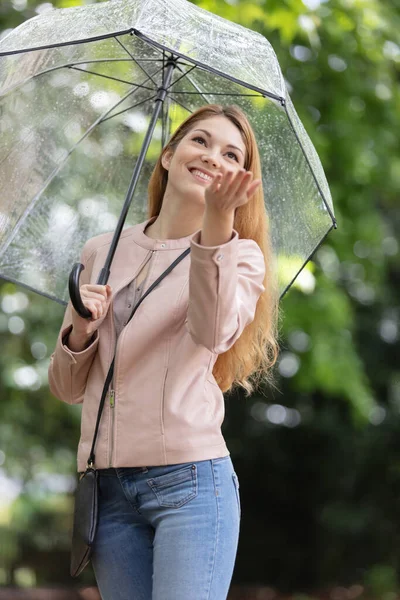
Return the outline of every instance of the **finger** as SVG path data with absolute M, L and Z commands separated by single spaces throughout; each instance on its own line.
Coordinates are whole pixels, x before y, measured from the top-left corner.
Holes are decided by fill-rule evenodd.
M 91 302 L 84 302 L 84 306 L 90 311 L 91 315 L 91 320 L 94 321 L 97 319 L 97 310 L 95 305 Z
M 101 315 L 102 310 L 101 303 L 96 301 L 89 301 L 86 305 L 86 306 L 90 311 L 92 314 L 92 318 L 93 320 L 97 320 Z
M 257 189 L 261 184 L 262 183 L 260 179 L 256 179 L 258 180 L 253 181 L 249 187 L 247 191 L 247 198 L 250 199 L 253 195 Z
M 100 305 L 96 303 L 95 306 L 95 318 L 96 320 L 100 318 L 101 312 L 101 307 Z
M 225 194 L 231 184 L 232 180 L 234 176 L 234 172 L 232 171 L 227 171 L 224 175 L 222 179 L 221 184 L 219 191 L 221 194 Z
M 101 294 L 99 294 L 92 292 L 82 292 L 81 295 L 82 301 L 85 302 L 90 301 L 96 303 L 100 303 L 102 304 L 107 302 L 107 297 Z
M 81 285 L 81 289 L 85 289 L 88 291 L 102 294 L 105 298 L 107 294 L 106 288 L 107 286 L 96 284 L 86 284 L 82 286 Z
M 222 178 L 222 174 L 218 173 L 210 184 L 206 189 L 205 192 L 206 201 L 212 203 L 216 200 L 213 198 L 213 194 L 215 194 L 219 191 L 220 187 L 220 183 Z
M 218 191 L 222 178 L 222 174 L 220 173 L 218 173 L 214 178 L 212 182 L 209 187 L 210 191 Z
M 248 171 L 242 170 L 237 173 L 235 178 L 232 182 L 229 190 L 229 194 L 233 196 L 243 193 L 243 191 L 248 185 L 252 177 L 252 173 Z
M 106 301 L 107 299 L 107 297 L 102 294 L 94 292 L 82 292 L 81 295 L 82 298 L 91 299 L 89 300 Z
M 85 284 L 80 287 L 85 288 L 91 291 L 97 291 L 97 292 L 101 291 L 105 291 L 105 290 L 107 286 L 98 284 Z

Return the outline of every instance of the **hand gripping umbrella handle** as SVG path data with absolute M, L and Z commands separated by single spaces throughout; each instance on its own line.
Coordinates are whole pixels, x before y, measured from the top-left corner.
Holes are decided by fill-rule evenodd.
M 81 298 L 79 287 L 79 280 L 81 271 L 84 270 L 84 265 L 80 263 L 75 263 L 71 271 L 69 278 L 69 292 L 71 301 L 74 308 L 79 315 L 83 318 L 91 318 L 92 314 L 84 305 Z

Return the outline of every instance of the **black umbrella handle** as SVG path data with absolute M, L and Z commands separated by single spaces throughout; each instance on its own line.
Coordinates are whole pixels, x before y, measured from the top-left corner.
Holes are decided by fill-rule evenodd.
M 75 263 L 71 271 L 69 278 L 69 293 L 72 304 L 77 313 L 83 318 L 87 319 L 92 318 L 92 313 L 84 305 L 81 298 L 79 281 L 81 272 L 85 268 L 83 264 L 79 263 Z M 104 266 L 99 273 L 97 284 L 100 285 L 106 285 L 110 274 L 110 270 Z
M 75 263 L 71 271 L 69 278 L 69 292 L 71 301 L 74 308 L 79 315 L 83 318 L 88 319 L 92 317 L 92 313 L 85 307 L 82 301 L 80 293 L 79 284 L 80 273 L 84 270 L 84 265 L 80 263 Z

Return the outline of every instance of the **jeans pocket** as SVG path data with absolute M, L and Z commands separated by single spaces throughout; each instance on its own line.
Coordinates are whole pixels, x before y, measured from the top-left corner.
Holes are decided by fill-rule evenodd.
M 191 464 L 175 471 L 158 476 L 147 480 L 147 483 L 154 493 L 160 506 L 166 507 L 179 508 L 197 496 L 198 491 L 197 472 L 197 468 L 195 464 Z
M 237 474 L 234 472 L 233 471 L 232 476 L 234 484 L 237 501 L 239 514 L 239 519 L 241 516 L 241 506 L 239 490 L 239 482 Z

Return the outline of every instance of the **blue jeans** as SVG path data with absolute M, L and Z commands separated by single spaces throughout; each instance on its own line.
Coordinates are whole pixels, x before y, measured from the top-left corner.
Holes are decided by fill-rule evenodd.
M 221 458 L 165 466 L 99 469 L 99 521 L 92 556 L 92 565 L 102 600 L 226 600 L 233 572 L 238 543 L 241 511 L 240 507 L 239 482 L 229 455 Z

